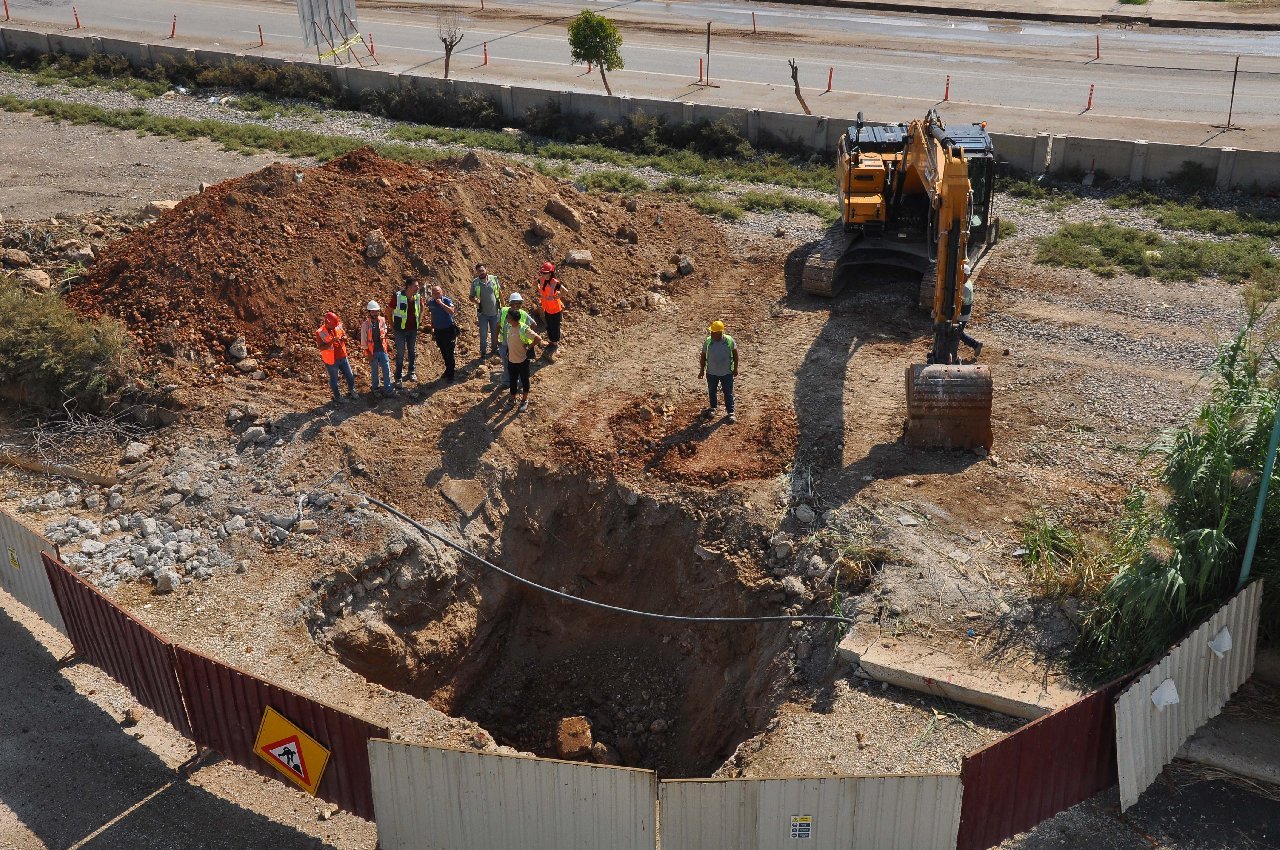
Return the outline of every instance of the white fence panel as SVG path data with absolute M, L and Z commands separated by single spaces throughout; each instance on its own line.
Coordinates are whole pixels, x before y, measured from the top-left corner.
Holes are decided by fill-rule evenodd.
M 960 819 L 961 783 L 957 775 L 931 776 L 844 777 L 749 780 L 681 780 L 660 782 L 660 825 L 663 850 L 781 850 L 788 847 L 809 850 L 953 850 Z
M 41 551 L 57 557 L 57 549 L 51 542 L 25 526 L 6 512 L 0 510 L 0 586 L 22 603 L 48 622 L 65 636 L 67 630 L 52 592 L 41 557 Z
M 1186 739 L 1209 719 L 1217 715 L 1234 692 L 1252 674 L 1256 652 L 1259 612 L 1263 582 L 1254 581 L 1173 649 L 1117 698 L 1116 712 L 1117 759 L 1122 810 L 1132 806 L 1172 760 Z M 1176 692 L 1177 703 L 1157 706 L 1156 699 Z
M 369 745 L 379 845 L 383 850 L 477 850 L 481 848 L 523 848 L 527 850 L 655 850 L 657 777 L 651 771 L 432 748 L 373 739 Z

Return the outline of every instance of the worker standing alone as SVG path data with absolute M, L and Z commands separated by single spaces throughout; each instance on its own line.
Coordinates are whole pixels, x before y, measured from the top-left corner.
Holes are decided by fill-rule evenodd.
M 334 403 L 342 402 L 338 378 L 340 373 L 346 381 L 349 399 L 357 399 L 354 373 L 349 361 L 345 329 L 339 317 L 334 312 L 327 312 L 320 327 L 316 330 L 315 335 L 327 372 Z
M 700 353 L 700 366 L 699 377 L 706 376 L 709 396 L 709 406 L 704 412 L 704 418 L 712 419 L 718 408 L 717 390 L 722 388 L 727 416 L 727 423 L 736 423 L 734 391 L 734 379 L 738 372 L 738 355 L 733 337 L 725 333 L 725 324 L 717 319 L 711 323 Z
M 975 362 L 980 355 L 984 344 L 969 336 L 966 332 L 966 326 L 971 320 L 974 296 L 974 287 L 972 281 L 967 280 L 962 289 L 962 308 L 958 323 L 959 327 L 959 338 L 961 342 L 973 349 Z
M 382 387 L 381 392 L 384 397 L 396 394 L 391 385 L 390 374 L 389 345 L 386 322 L 381 313 L 381 306 L 375 301 L 369 301 L 366 308 L 367 315 L 362 325 L 360 339 L 365 356 L 370 360 L 371 384 L 371 392 L 376 395 L 379 391 L 379 371 L 382 377 Z
M 562 283 L 555 275 L 555 265 L 546 261 L 541 268 L 538 286 L 548 341 L 548 356 L 555 357 L 561 338 L 561 323 L 564 309 L 562 297 L 565 291 Z

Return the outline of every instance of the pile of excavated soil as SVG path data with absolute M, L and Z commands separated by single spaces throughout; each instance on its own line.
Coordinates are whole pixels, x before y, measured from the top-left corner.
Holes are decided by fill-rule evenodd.
M 568 294 L 567 341 L 592 326 L 586 316 L 606 316 L 663 301 L 648 293 L 670 294 L 707 281 L 705 268 L 722 268 L 732 257 L 717 227 L 682 204 L 585 194 L 559 181 L 476 154 L 423 167 L 397 163 L 364 148 L 313 169 L 278 163 L 185 199 L 155 222 L 113 243 L 67 300 L 81 313 L 119 317 L 135 336 L 142 351 L 157 361 L 169 357 L 194 363 L 201 374 L 192 380 L 215 379 L 235 368 L 226 348 L 241 335 L 256 366 L 241 371 L 288 372 L 315 360 L 312 333 L 327 310 L 339 312 L 353 334 L 367 300 L 378 299 L 389 316 L 393 293 L 409 273 L 439 284 L 462 305 L 460 325 L 472 327 L 474 310 L 465 300 L 474 264 L 483 260 L 509 291 L 519 290 L 532 300 L 537 269 L 546 259 L 557 263 Z M 577 230 L 544 211 L 556 195 L 578 213 Z M 676 276 L 672 258 L 678 253 L 696 256 L 698 273 Z M 385 256 L 368 257 L 369 234 L 376 230 L 385 238 Z M 563 261 L 574 250 L 590 251 L 590 265 L 569 267 Z M 530 228 L 536 216 L 551 235 L 537 236 Z M 463 336 L 462 353 L 475 342 Z

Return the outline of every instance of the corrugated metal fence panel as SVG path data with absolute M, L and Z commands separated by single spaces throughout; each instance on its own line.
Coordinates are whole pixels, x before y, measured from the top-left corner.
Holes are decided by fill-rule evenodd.
M 57 549 L 51 542 L 28 528 L 6 512 L 0 510 L 0 543 L 3 547 L 0 557 L 0 586 L 18 600 L 52 625 L 65 636 L 68 632 L 54 596 L 40 556 L 45 552 L 57 558 Z
M 679 780 L 660 783 L 660 826 L 663 850 L 779 850 L 801 846 L 815 850 L 949 850 L 955 846 L 961 803 L 961 785 L 959 775 L 927 776 L 840 777 L 749 780 Z
M 375 817 L 369 768 L 368 739 L 389 737 L 389 732 L 356 717 L 284 689 L 179 645 L 176 650 L 179 679 L 191 722 L 193 739 L 200 745 L 215 750 L 237 764 L 278 780 L 281 775 L 254 753 L 254 744 L 266 706 L 270 706 L 332 752 L 315 795 L 372 822 Z
M 96 666 L 127 687 L 138 701 L 164 719 L 185 736 L 191 737 L 191 728 L 178 684 L 173 646 L 46 554 L 43 558 L 43 568 L 61 610 L 77 655 Z
M 1155 664 L 1117 699 L 1115 722 L 1118 770 L 1122 811 L 1132 805 L 1168 765 L 1187 738 L 1223 708 L 1229 698 L 1252 673 L 1255 661 L 1262 582 L 1255 580 Z M 1152 703 L 1152 692 L 1169 678 L 1174 681 L 1180 701 L 1161 710 Z M 1219 658 L 1208 645 L 1225 626 L 1231 636 L 1233 647 Z
M 522 848 L 528 850 L 655 850 L 657 778 L 651 771 L 439 749 L 375 739 L 369 745 L 380 848 L 384 850 L 474 850 L 478 848 Z
M 1114 700 L 1129 680 L 1129 676 L 1109 684 L 1074 703 L 1030 723 L 1010 735 L 966 756 L 962 763 L 963 802 L 956 850 L 982 850 L 992 847 L 1115 784 L 1116 780 L 1114 716 Z

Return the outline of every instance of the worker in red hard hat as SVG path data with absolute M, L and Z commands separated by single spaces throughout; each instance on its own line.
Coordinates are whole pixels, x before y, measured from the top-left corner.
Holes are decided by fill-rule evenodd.
M 348 358 L 347 340 L 344 326 L 339 317 L 334 312 L 326 312 L 321 325 L 314 334 L 327 371 L 334 402 L 341 403 L 343 398 L 340 392 L 338 377 L 340 373 L 345 379 L 348 390 L 348 397 L 353 400 L 357 398 L 354 373 Z
M 561 321 L 564 308 L 562 297 L 565 291 L 562 283 L 555 275 L 556 268 L 551 262 L 544 262 L 541 267 L 538 286 L 548 343 L 548 356 L 554 357 L 561 339 Z

